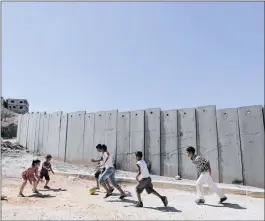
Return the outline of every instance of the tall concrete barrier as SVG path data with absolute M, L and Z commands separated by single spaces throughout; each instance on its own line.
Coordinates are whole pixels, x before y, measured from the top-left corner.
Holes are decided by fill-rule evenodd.
M 130 153 L 130 112 L 120 112 L 118 113 L 117 124 L 117 153 L 116 168 L 128 171 L 135 171 L 135 168 L 130 168 L 131 164 L 130 160 L 132 159 L 128 153 Z
M 85 115 L 85 119 L 84 138 L 84 163 L 87 165 L 92 165 L 91 162 L 91 160 L 95 154 L 96 150 L 96 149 L 94 145 L 94 137 L 95 119 L 95 114 L 93 113 L 86 113 Z
M 85 111 L 77 111 L 79 112 L 70 113 L 68 117 L 67 139 L 66 156 L 66 162 L 76 163 L 80 164 L 84 163 L 84 157 L 83 153 L 84 149 L 84 138 L 85 118 Z
M 24 147 L 26 147 L 27 143 L 28 128 L 29 118 L 29 114 L 24 114 L 22 118 L 22 127 L 20 140 L 20 144 Z
M 161 142 L 161 175 L 170 177 L 174 177 L 179 174 L 178 173 L 179 168 L 178 167 L 178 128 L 177 117 L 178 115 L 177 110 L 167 110 L 165 111 L 161 111 L 161 138 L 160 136 Z
M 187 109 L 182 109 L 178 110 L 178 128 L 179 138 L 178 142 L 179 150 L 178 148 L 179 160 L 179 174 L 182 178 L 187 179 L 196 179 L 197 177 L 197 173 L 196 169 L 191 160 L 187 157 L 186 150 L 187 147 L 192 146 L 197 150 L 197 144 L 196 139 L 197 135 L 196 128 L 196 124 L 195 109 L 191 108 Z
M 60 132 L 59 138 L 60 136 L 59 143 L 58 154 L 58 158 L 64 161 L 65 161 L 66 155 L 65 156 L 66 150 L 66 146 L 67 132 L 68 118 L 68 114 L 66 113 L 62 113 L 61 119 Z
M 93 147 L 95 151 L 92 151 L 92 157 L 93 159 L 97 159 L 99 158 L 99 154 L 100 153 L 96 152 L 96 145 L 100 144 L 104 144 L 105 142 L 105 137 L 106 119 L 106 112 L 100 111 L 102 112 L 99 112 L 95 113 L 95 118 L 94 135 L 94 147 Z
M 219 156 L 218 161 L 219 159 L 219 166 L 220 182 L 231 184 L 232 183 L 243 184 L 243 179 L 241 155 L 241 151 L 239 133 L 239 126 L 237 108 L 232 108 L 230 109 L 223 109 L 217 110 L 217 126 L 218 136 Z
M 240 133 L 240 138 L 242 150 L 243 166 L 243 170 L 244 180 L 246 185 L 259 187 L 264 189 L 264 128 L 263 121 L 262 106 L 251 106 L 247 107 L 242 107 L 238 108 L 239 121 Z
M 37 144 L 35 149 L 38 154 L 40 151 L 41 148 L 42 150 L 43 143 L 44 127 L 44 120 L 46 112 L 42 112 L 41 114 L 40 112 L 39 121 L 39 130 L 38 135 Z
M 22 115 L 20 115 L 22 114 L 18 115 L 17 120 L 18 120 L 17 129 L 17 140 L 19 144 L 20 142 L 20 135 L 21 127 L 22 119 Z
M 61 124 L 61 120 L 62 112 L 53 112 L 55 113 L 51 113 L 49 117 L 49 123 L 48 140 L 47 153 L 52 155 L 53 158 L 58 158 L 59 148 L 60 130 Z
M 38 112 L 36 113 L 35 114 L 35 131 L 34 146 L 34 152 L 37 152 L 38 146 L 38 144 L 39 140 L 38 142 L 39 137 L 40 129 L 39 131 L 40 127 L 40 113 Z
M 105 144 L 107 145 L 109 153 L 111 154 L 113 161 L 114 165 L 116 164 L 117 146 L 117 120 L 118 110 L 112 110 L 110 111 L 106 111 L 105 116 L 106 121 L 105 126 Z
M 159 175 L 161 174 L 160 151 L 161 153 L 160 144 L 160 112 L 161 112 L 160 108 L 151 108 L 153 109 L 149 109 L 145 110 L 145 139 L 144 137 L 145 144 L 144 149 L 145 147 L 145 158 L 147 162 L 150 166 L 150 171 L 152 174 Z
M 50 115 L 51 114 L 46 114 L 44 115 L 43 124 L 43 133 L 41 145 L 39 147 L 39 153 L 44 154 L 48 154 L 49 148 L 48 143 L 49 131 Z
M 36 125 L 36 113 L 30 113 L 29 116 L 28 132 L 27 141 L 27 147 L 29 151 L 34 152 L 35 149 L 34 144 L 35 146 L 35 141 Z
M 135 156 L 135 152 L 140 151 L 142 151 L 142 153 L 145 154 L 144 149 L 144 110 L 138 110 L 134 111 L 131 111 L 130 117 L 131 115 L 130 126 L 130 152 L 128 153 L 129 161 L 129 169 L 130 167 L 132 171 L 136 171 L 136 165 Z M 144 154 L 144 159 L 145 159 L 145 155 Z M 133 169 L 134 167 L 135 169 L 135 170 Z
M 219 172 L 218 153 L 217 134 L 217 130 L 216 107 L 214 106 L 203 106 L 205 107 L 200 107 L 196 108 L 197 131 L 197 138 L 198 152 L 203 156 L 210 161 L 212 172 L 212 176 L 215 182 L 219 182 Z

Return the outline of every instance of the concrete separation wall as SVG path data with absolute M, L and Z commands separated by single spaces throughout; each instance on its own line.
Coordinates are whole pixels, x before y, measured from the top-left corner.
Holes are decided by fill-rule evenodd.
M 187 156 L 186 152 L 186 148 L 190 146 L 193 146 L 197 152 L 196 133 L 196 124 L 195 109 L 189 108 L 191 109 L 182 109 L 178 110 L 178 127 L 179 139 L 178 143 L 179 147 L 178 151 L 179 155 L 179 175 L 185 179 L 196 179 L 197 177 L 197 173 L 195 167 L 191 161 Z
M 85 111 L 81 111 L 77 112 L 71 113 L 68 116 L 67 140 L 66 145 L 67 145 L 66 150 L 66 162 L 69 162 L 81 164 L 85 162 L 86 158 L 85 160 L 83 153 L 84 153 L 84 139 L 85 119 Z
M 178 115 L 177 110 L 169 110 L 167 111 L 161 111 L 161 137 L 160 135 L 161 143 L 161 175 L 170 177 L 174 177 L 179 174 L 178 173 L 179 168 L 178 167 L 178 128 L 177 117 Z
M 144 142 L 145 138 L 144 131 L 144 111 L 142 110 L 137 110 L 135 111 L 131 111 L 130 130 L 130 145 L 129 160 L 130 170 L 135 171 L 136 171 L 136 163 L 135 152 L 140 151 L 142 151 L 145 155 L 144 148 Z M 145 158 L 145 156 L 144 154 L 144 158 Z
M 243 164 L 243 172 L 245 183 L 246 185 L 259 187 L 264 189 L 264 128 L 263 121 L 262 106 L 251 106 L 247 107 L 242 107 L 238 108 L 239 121 L 240 131 L 240 136 L 242 152 Z
M 233 108 L 229 109 L 225 109 L 217 110 L 217 123 L 218 135 L 219 157 L 219 168 L 220 182 L 229 183 L 243 184 L 242 164 L 241 157 L 241 153 L 239 133 L 239 126 L 237 108 Z
M 160 175 L 161 171 L 160 156 L 161 149 L 160 151 L 160 109 L 158 108 L 152 108 L 154 109 L 149 109 L 145 110 L 145 140 L 145 158 L 147 162 L 150 166 L 150 171 L 151 173 L 156 175 Z
M 219 170 L 218 155 L 217 134 L 216 113 L 216 107 L 214 106 L 203 106 L 205 107 L 200 107 L 196 108 L 197 130 L 197 145 L 199 154 L 203 155 L 204 157 L 210 161 L 210 163 L 212 171 L 212 176 L 215 182 L 219 182 Z
M 127 153 L 130 153 L 130 112 L 120 112 L 119 114 L 118 112 L 117 125 L 117 149 L 116 168 L 118 169 L 122 169 L 128 171 L 133 171 L 136 169 L 130 167 L 131 163 L 130 161 L 131 159 L 130 155 Z
M 68 114 L 59 112 L 49 114 L 43 113 L 32 113 L 19 116 L 17 138 L 21 145 L 27 146 L 30 151 L 45 154 L 50 154 L 54 157 L 68 162 L 96 166 L 90 160 L 91 158 L 98 159 L 99 155 L 95 148 L 97 144 L 106 144 L 118 169 L 136 172 L 136 166 L 135 151 L 142 151 L 148 166 L 152 174 L 173 177 L 179 175 L 184 179 L 196 179 L 198 175 L 195 166 L 187 156 L 186 151 L 187 146 L 193 146 L 198 154 L 203 156 L 210 161 L 214 180 L 220 182 L 249 185 L 264 188 L 264 106 L 255 106 L 235 108 L 216 110 L 215 106 L 206 106 L 202 107 L 174 110 L 161 110 L 156 108 L 126 112 L 118 112 L 117 110 L 88 113 L 81 111 Z
M 84 157 L 84 163 L 87 165 L 91 165 L 91 160 L 94 156 L 96 151 L 96 149 L 94 145 L 94 137 L 95 119 L 95 114 L 93 113 L 86 113 L 85 115 L 85 119 L 84 138 L 84 149 L 83 153 Z

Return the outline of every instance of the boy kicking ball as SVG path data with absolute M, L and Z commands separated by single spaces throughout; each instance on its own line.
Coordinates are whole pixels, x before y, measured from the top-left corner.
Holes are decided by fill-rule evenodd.
M 139 152 L 136 152 L 136 159 L 137 163 L 136 163 L 138 171 L 138 173 L 136 177 L 137 182 L 138 180 L 138 184 L 136 187 L 136 191 L 138 199 L 138 201 L 135 205 L 135 207 L 143 207 L 143 203 L 141 199 L 141 193 L 143 192 L 144 188 L 148 194 L 151 194 L 152 193 L 161 199 L 165 207 L 168 205 L 168 201 L 166 196 L 162 196 L 154 190 L 152 183 L 152 181 L 146 163 L 142 158 L 143 155 L 141 151 L 137 151 Z M 138 178 L 141 176 L 141 179 Z
M 194 201 L 198 204 L 202 204 L 205 203 L 203 189 L 203 183 L 207 183 L 210 188 L 217 194 L 220 199 L 219 203 L 223 203 L 227 198 L 214 182 L 211 176 L 211 170 L 210 163 L 206 159 L 201 156 L 195 155 L 195 148 L 191 146 L 186 149 L 187 155 L 192 161 L 195 164 L 198 171 L 200 175 L 197 181 L 196 180 L 197 199 Z

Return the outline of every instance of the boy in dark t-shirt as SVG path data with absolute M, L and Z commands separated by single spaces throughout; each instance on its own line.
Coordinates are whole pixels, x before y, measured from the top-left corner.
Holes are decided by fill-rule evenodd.
M 52 157 L 51 155 L 47 155 L 46 158 L 46 162 L 45 160 L 43 164 L 42 165 L 42 167 L 40 172 L 40 176 L 38 181 L 39 183 L 40 179 L 43 179 L 43 176 L 45 178 L 46 182 L 44 186 L 45 189 L 50 189 L 50 186 L 49 188 L 48 184 L 50 180 L 49 173 L 50 170 L 54 175 L 54 173 L 52 169 L 50 161 L 51 161 Z

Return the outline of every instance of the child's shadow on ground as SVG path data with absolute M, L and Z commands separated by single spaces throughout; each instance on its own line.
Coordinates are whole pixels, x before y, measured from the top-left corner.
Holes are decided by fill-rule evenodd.
M 248 209 L 244 207 L 243 207 L 238 204 L 232 203 L 223 203 L 218 205 L 206 204 L 202 204 L 204 205 L 214 207 L 223 207 L 235 209 L 241 210 Z
M 39 190 L 44 192 L 45 190 L 45 192 L 48 191 L 59 192 L 68 191 L 65 189 L 59 188 L 55 189 L 52 188 L 48 189 Z
M 182 212 L 181 210 L 177 210 L 176 208 L 169 206 L 167 207 L 145 207 L 143 208 L 157 210 L 163 212 Z M 133 204 L 133 205 L 126 205 L 123 207 L 133 207 L 134 205 L 135 203 L 136 205 L 137 201 L 125 198 L 121 200 L 108 200 L 108 202 L 124 202 L 128 203 Z
M 50 198 L 57 197 L 49 194 L 45 194 L 37 193 L 35 194 L 33 194 L 27 197 L 43 198 Z

